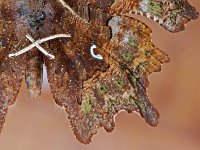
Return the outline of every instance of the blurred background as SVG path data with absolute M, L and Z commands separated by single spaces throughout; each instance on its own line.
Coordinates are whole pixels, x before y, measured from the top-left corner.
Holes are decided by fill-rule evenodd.
M 173 34 L 166 31 L 156 23 L 143 17 L 136 17 L 150 26 L 153 31 L 152 39 L 155 45 L 167 53 L 171 58 L 170 63 L 163 65 L 162 72 L 156 73 L 150 76 L 150 86 L 148 89 L 149 96 L 160 112 L 161 116 L 157 127 L 151 127 L 139 116 L 135 114 L 129 114 L 125 112 L 120 113 L 116 118 L 116 127 L 114 132 L 108 134 L 103 129 L 99 129 L 98 134 L 94 136 L 91 144 L 85 145 L 79 143 L 74 136 L 66 114 L 60 109 L 55 104 L 46 81 L 45 81 L 41 97 L 33 100 L 29 97 L 24 83 L 15 105 L 9 110 L 0 140 L 0 150 L 41 150 L 45 149 L 52 150 L 102 150 L 100 149 L 109 150 L 146 150 L 144 149 L 153 150 L 200 150 L 200 61 L 200 18 L 190 23 L 183 32 Z M 200 11 L 200 0 L 189 0 L 196 8 Z

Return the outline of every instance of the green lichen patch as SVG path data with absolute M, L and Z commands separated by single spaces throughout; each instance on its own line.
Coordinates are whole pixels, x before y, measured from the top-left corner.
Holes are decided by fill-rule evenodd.
M 128 105 L 135 105 L 135 98 L 131 96 L 131 97 L 124 99 L 125 103 Z
M 92 110 L 93 104 L 91 98 L 91 96 L 87 95 L 85 99 L 83 101 L 81 107 L 81 111 L 84 113 L 82 114 L 87 114 Z
M 145 106 L 143 102 L 142 101 L 138 99 L 134 99 L 135 104 L 136 104 L 139 109 L 144 110 Z
M 174 16 L 175 17 L 182 12 L 182 10 L 178 8 L 177 9 L 173 9 L 171 13 L 173 17 Z
M 97 88 L 98 92 L 100 95 L 105 95 L 103 94 L 107 93 L 107 89 L 105 85 L 102 83 L 100 83 Z
M 178 8 L 174 8 L 176 9 L 171 10 L 170 18 L 172 23 L 175 24 L 176 24 L 176 22 L 178 15 L 180 15 L 182 12 L 182 10 Z
M 129 63 L 133 61 L 134 56 L 132 52 L 131 51 L 127 51 L 122 53 L 122 57 L 125 62 L 129 62 Z
M 120 89 L 123 89 L 125 86 L 125 84 L 123 80 L 117 78 L 113 80 L 114 84 Z
M 148 2 L 147 7 L 148 12 L 155 16 L 161 17 L 163 13 L 162 2 L 157 0 L 149 0 L 149 4 Z
M 129 45 L 134 48 L 135 48 L 139 45 L 138 44 L 137 40 L 136 40 L 132 38 L 128 38 L 128 43 L 127 41 L 128 45 Z
M 139 108 L 140 109 L 144 109 L 145 107 L 144 103 L 139 99 L 135 97 L 131 96 L 128 98 L 122 100 L 124 101 L 126 105 L 133 105 Z

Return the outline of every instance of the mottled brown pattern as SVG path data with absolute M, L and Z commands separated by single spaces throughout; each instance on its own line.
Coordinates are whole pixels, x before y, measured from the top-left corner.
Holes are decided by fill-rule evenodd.
M 53 96 L 57 104 L 62 107 L 67 111 L 74 132 L 79 141 L 83 143 L 90 143 L 92 135 L 96 133 L 98 128 L 102 126 L 109 132 L 113 130 L 115 125 L 114 117 L 119 111 L 124 110 L 130 112 L 134 111 L 138 113 L 144 118 L 146 122 L 152 126 L 156 126 L 158 122 L 159 114 L 147 96 L 146 89 L 148 86 L 148 75 L 153 72 L 160 71 L 162 64 L 169 61 L 169 57 L 155 46 L 151 41 L 151 31 L 143 22 L 127 16 L 134 13 L 145 15 L 154 19 L 171 32 L 177 32 L 183 30 L 186 22 L 197 18 L 198 14 L 194 8 L 185 0 L 168 1 L 150 0 L 83 0 L 67 0 L 63 1 L 73 10 L 68 9 L 58 0 L 20 0 L 16 1 L 10 0 L 5 0 L 0 2 L 0 132 L 9 106 L 13 104 L 19 91 L 22 79 L 25 77 L 29 92 L 32 97 L 40 95 L 42 80 L 42 65 L 45 64 L 47 68 L 48 78 Z M 52 40 L 41 44 L 44 49 L 55 56 L 55 59 L 50 59 L 34 48 L 32 50 L 17 57 L 11 58 L 7 56 L 10 54 L 16 52 L 32 43 L 25 38 L 28 33 L 36 40 L 56 34 L 63 34 L 69 33 L 72 38 L 61 38 Z M 95 58 L 91 55 L 90 49 L 92 45 L 96 45 L 95 54 L 100 54 L 103 58 L 103 60 Z

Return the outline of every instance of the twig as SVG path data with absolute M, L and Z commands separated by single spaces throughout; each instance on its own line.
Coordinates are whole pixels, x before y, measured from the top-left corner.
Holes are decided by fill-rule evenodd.
M 51 59 L 54 59 L 56 57 L 54 55 L 50 54 L 43 48 L 39 45 L 36 45 L 37 48 L 45 55 Z M 30 35 L 26 35 L 26 36 L 31 42 L 35 42 L 35 41 Z
M 53 35 L 45 38 L 47 38 L 40 39 L 36 41 L 32 44 L 27 47 L 15 53 L 9 54 L 9 57 L 15 57 L 20 55 L 32 49 L 32 48 L 37 47 L 38 49 L 41 50 L 41 52 L 45 51 L 45 53 L 44 54 L 46 55 L 46 53 L 47 53 L 47 55 L 49 55 L 48 52 L 46 52 L 42 47 L 39 46 L 40 44 L 53 39 L 66 37 L 67 38 L 72 36 L 68 34 L 56 34 L 56 35 Z M 29 38 L 30 38 L 28 34 L 26 37 Z M 40 48 L 38 48 L 38 45 Z M 33 38 L 32 40 L 34 40 Z M 41 50 L 41 48 L 43 49 Z

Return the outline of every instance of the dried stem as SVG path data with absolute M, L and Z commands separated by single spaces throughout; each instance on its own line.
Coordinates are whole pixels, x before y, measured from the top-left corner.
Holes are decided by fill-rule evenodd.
M 56 57 L 54 55 L 50 54 L 43 48 L 39 45 L 36 45 L 37 48 L 45 55 L 51 59 L 54 59 Z M 31 42 L 35 42 L 35 41 L 30 35 L 26 35 L 26 36 Z
M 51 54 L 50 54 L 39 45 L 40 44 L 53 39 L 60 38 L 64 38 L 62 37 L 68 38 L 66 37 L 71 37 L 71 35 L 67 34 L 55 34 L 57 35 L 53 35 L 42 39 L 40 39 L 36 41 L 32 44 L 25 48 L 15 53 L 9 54 L 9 57 L 15 57 L 20 55 L 30 50 L 35 47 L 36 47 L 43 53 L 48 56 L 50 55 L 51 57 Z M 30 40 L 34 41 L 32 40 L 35 40 L 29 35 L 25 36 Z

